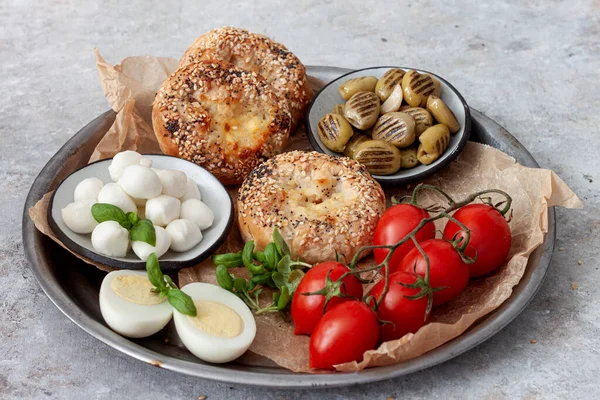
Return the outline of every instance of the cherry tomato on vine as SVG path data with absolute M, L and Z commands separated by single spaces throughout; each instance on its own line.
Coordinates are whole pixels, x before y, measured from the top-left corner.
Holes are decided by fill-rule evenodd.
M 380 332 L 380 326 L 376 316 L 369 306 L 359 300 L 350 300 L 337 305 L 327 312 L 320 320 L 314 330 L 309 343 L 309 364 L 310 368 L 333 369 L 333 365 L 354 361 L 361 361 L 365 351 L 373 349 L 377 342 Z
M 313 331 L 319 320 L 323 315 L 323 309 L 326 299 L 324 295 L 305 295 L 302 293 L 313 293 L 325 288 L 327 275 L 329 274 L 331 281 L 335 282 L 340 276 L 349 271 L 348 267 L 341 263 L 334 261 L 330 261 L 314 265 L 302 279 L 292 299 L 291 314 L 295 327 L 295 335 L 306 334 L 310 335 Z M 363 287 L 359 280 L 353 275 L 348 275 L 342 282 L 339 293 L 361 299 L 363 295 Z M 335 296 L 331 299 L 327 306 L 327 312 L 336 305 L 350 299 Z
M 469 264 L 471 278 L 488 274 L 503 264 L 507 258 L 511 247 L 511 233 L 509 225 L 502 214 L 492 206 L 485 204 L 469 204 L 459 209 L 453 214 L 454 218 L 466 226 L 470 231 L 470 240 L 464 254 L 475 259 L 475 263 Z M 451 241 L 458 232 L 458 238 L 464 238 L 465 234 L 461 227 L 452 221 L 448 221 L 443 233 L 444 237 Z
M 437 306 L 450 301 L 458 296 L 464 289 L 468 283 L 469 275 L 469 268 L 453 245 L 445 240 L 441 239 L 432 239 L 419 243 L 423 250 L 428 257 L 430 262 L 430 268 L 429 283 L 432 289 L 446 287 L 433 293 L 433 306 Z M 398 270 L 410 273 L 414 273 L 416 264 L 416 273 L 425 278 L 426 268 L 426 262 L 419 249 L 415 248 L 409 252 L 403 260 Z
M 421 288 L 407 288 L 401 284 L 406 284 L 410 285 L 415 283 L 418 278 L 414 273 L 397 272 L 389 275 L 388 291 L 377 310 L 377 316 L 382 321 L 388 321 L 381 326 L 380 340 L 384 342 L 386 341 L 399 339 L 408 333 L 415 333 L 424 325 L 429 321 L 429 315 L 426 316 L 428 299 L 428 294 L 418 299 L 410 299 L 406 296 L 416 296 L 421 292 Z M 370 305 L 374 306 L 375 301 L 381 299 L 385 284 L 385 279 L 382 279 L 373 287 L 369 294 L 373 296 L 375 300 L 370 300 Z
M 428 212 L 413 205 L 407 204 L 401 204 L 391 207 L 386 211 L 378 222 L 374 234 L 373 245 L 391 245 L 398 242 L 419 225 L 422 220 L 430 217 Z M 389 261 L 390 272 L 395 272 L 405 255 L 415 247 L 412 240 L 409 240 L 395 250 Z M 435 237 L 435 226 L 432 222 L 428 222 L 415 236 L 416 240 L 419 242 Z M 375 261 L 378 263 L 382 262 L 389 253 L 389 249 L 373 249 Z

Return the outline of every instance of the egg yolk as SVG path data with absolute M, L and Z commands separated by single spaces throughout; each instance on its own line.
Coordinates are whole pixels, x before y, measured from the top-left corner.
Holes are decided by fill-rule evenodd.
M 153 285 L 146 277 L 137 275 L 119 275 L 112 280 L 111 285 L 112 290 L 121 298 L 130 302 L 141 305 L 155 305 L 166 301 L 166 298 L 161 298 L 159 295 L 152 292 Z
M 188 317 L 194 327 L 199 329 L 208 335 L 225 338 L 231 338 L 237 336 L 242 333 L 244 326 L 243 321 L 239 315 L 232 309 L 222 304 L 215 302 L 198 300 L 194 302 L 197 312 L 197 317 Z

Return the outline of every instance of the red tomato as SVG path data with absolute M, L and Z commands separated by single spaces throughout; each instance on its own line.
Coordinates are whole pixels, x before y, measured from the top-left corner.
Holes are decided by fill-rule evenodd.
M 391 245 L 400 241 L 417 226 L 422 220 L 430 217 L 428 212 L 415 206 L 407 204 L 401 204 L 391 207 L 386 211 L 378 222 L 374 234 L 373 245 Z M 389 262 L 390 268 L 390 272 L 395 272 L 400 263 L 406 254 L 415 247 L 413 241 L 409 240 L 395 250 Z M 434 238 L 435 236 L 435 225 L 431 222 L 427 224 L 415 235 L 418 242 Z M 373 249 L 374 257 L 377 263 L 382 262 L 390 251 L 387 249 Z
M 429 259 L 430 263 L 429 283 L 432 289 L 444 287 L 447 288 L 433 292 L 433 306 L 437 306 L 445 303 L 457 297 L 464 289 L 468 283 L 469 275 L 469 270 L 468 266 L 461 258 L 458 252 L 452 244 L 442 239 L 432 239 L 419 243 Z M 398 270 L 409 273 L 414 273 L 415 264 L 417 274 L 425 278 L 426 271 L 426 262 L 419 250 L 416 248 L 410 251 L 403 260 Z
M 417 295 L 421 290 L 417 288 L 413 289 L 404 287 L 399 283 L 412 284 L 418 279 L 416 275 L 403 272 L 396 272 L 389 276 L 388 292 L 381 303 L 377 311 L 377 315 L 380 320 L 391 322 L 382 324 L 380 339 L 385 342 L 386 341 L 399 339 L 408 333 L 415 333 L 424 325 L 429 321 L 429 314 L 425 320 L 425 316 L 427 309 L 428 295 L 416 300 L 409 299 L 405 296 L 412 296 Z M 370 293 L 376 300 L 380 300 L 386 280 L 382 279 L 373 287 Z
M 324 289 L 327 275 L 330 272 L 330 279 L 334 282 L 343 274 L 350 270 L 344 264 L 334 261 L 330 261 L 314 265 L 302 279 L 292 299 L 291 314 L 295 327 L 294 334 L 311 334 L 323 314 L 323 307 L 325 303 L 325 295 L 303 295 L 303 293 L 312 293 Z M 359 280 L 353 275 L 349 275 L 344 280 L 340 289 L 341 293 L 361 299 L 363 295 L 363 287 Z M 329 302 L 327 306 L 327 311 L 341 302 L 350 300 L 346 298 L 334 297 Z
M 465 253 L 469 257 L 476 258 L 475 262 L 469 265 L 470 277 L 477 277 L 490 273 L 503 264 L 507 258 L 511 247 L 511 232 L 508 224 L 500 212 L 491 206 L 484 204 L 471 204 L 460 208 L 452 216 L 470 229 L 470 240 Z M 443 232 L 444 237 L 450 240 L 462 229 L 455 223 L 449 220 Z M 458 237 L 464 238 L 464 232 L 459 232 Z
M 375 314 L 366 304 L 361 301 L 352 300 L 336 305 L 323 316 L 315 328 L 309 342 L 309 364 L 310 368 L 333 369 L 333 365 L 354 361 L 361 361 L 365 351 L 373 349 L 376 345 L 380 329 L 379 323 Z

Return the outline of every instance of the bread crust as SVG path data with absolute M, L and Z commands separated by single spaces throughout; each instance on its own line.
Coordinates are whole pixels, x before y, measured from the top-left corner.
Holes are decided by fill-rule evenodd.
M 385 210 L 385 196 L 381 187 L 360 163 L 347 158 L 333 157 L 321 153 L 293 151 L 281 154 L 257 166 L 246 179 L 240 189 L 237 203 L 239 228 L 244 241 L 254 240 L 257 250 L 263 250 L 272 239 L 272 231 L 276 226 L 289 246 L 293 257 L 299 257 L 312 264 L 335 259 L 336 251 L 350 259 L 361 246 L 371 245 L 377 222 Z
M 265 159 L 278 154 L 285 145 L 290 131 L 290 118 L 285 106 L 281 106 L 271 86 L 262 77 L 223 61 L 202 61 L 181 67 L 165 81 L 158 92 L 153 105 L 152 120 L 154 131 L 162 151 L 166 154 L 180 157 L 191 161 L 209 170 L 224 184 L 240 184 L 253 168 Z
M 262 35 L 256 34 L 243 29 L 228 27 L 222 27 L 208 32 L 197 38 L 195 42 L 187 49 L 180 61 L 179 67 L 201 60 L 221 60 L 230 62 L 239 67 L 256 73 L 264 77 L 273 87 L 278 96 L 287 103 L 292 119 L 292 129 L 294 129 L 301 120 L 306 108 L 310 102 L 312 95 L 306 74 L 306 69 L 299 59 L 284 46 Z

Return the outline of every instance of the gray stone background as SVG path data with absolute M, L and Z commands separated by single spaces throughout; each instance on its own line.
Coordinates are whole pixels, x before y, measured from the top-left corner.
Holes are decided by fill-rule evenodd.
M 600 238 L 599 200 L 600 94 L 600 0 L 544 1 L 340 1 L 216 1 L 190 2 L 129 0 L 100 2 L 1 0 L 0 9 L 0 398 L 198 398 L 323 398 L 476 398 L 487 399 L 598 398 L 600 365 L 600 280 L 598 272 Z M 391 64 L 417 66 L 441 74 L 460 90 L 471 106 L 487 114 L 511 131 L 544 167 L 553 169 L 572 187 L 586 204 L 583 210 L 558 210 L 558 244 L 546 281 L 531 305 L 508 327 L 481 346 L 446 363 L 409 376 L 370 385 L 315 391 L 282 391 L 220 384 L 157 369 L 115 351 L 80 330 L 55 308 L 36 284 L 23 256 L 20 228 L 22 208 L 28 189 L 41 168 L 73 133 L 108 108 L 98 84 L 92 51 L 97 45 L 109 62 L 117 63 L 126 56 L 147 54 L 179 57 L 194 38 L 209 29 L 228 24 L 264 33 L 287 45 L 305 64 L 356 67 Z

